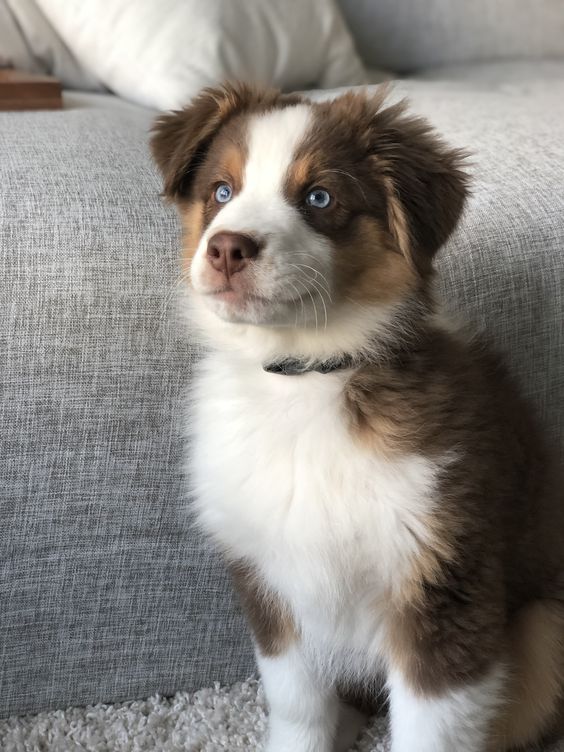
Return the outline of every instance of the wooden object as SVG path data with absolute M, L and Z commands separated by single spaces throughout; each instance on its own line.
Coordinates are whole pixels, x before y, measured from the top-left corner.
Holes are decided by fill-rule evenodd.
M 9 68 L 0 70 L 0 111 L 58 109 L 62 108 L 61 84 L 58 80 L 49 76 L 32 74 Z

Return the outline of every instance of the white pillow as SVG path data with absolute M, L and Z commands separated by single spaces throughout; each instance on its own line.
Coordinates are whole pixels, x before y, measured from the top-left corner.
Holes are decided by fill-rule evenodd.
M 97 89 L 101 88 L 99 83 L 81 67 L 46 18 L 34 0 L 0 0 L 0 65 L 8 65 L 33 73 L 49 73 L 57 77 L 66 87 L 86 89 Z
M 31 72 L 44 72 L 39 64 L 34 58 L 26 43 L 25 37 L 21 32 L 16 21 L 9 8 L 5 0 L 0 0 L 0 67 L 14 67 Z
M 36 0 L 80 63 L 115 93 L 151 107 L 170 109 L 183 105 L 204 86 L 231 79 L 270 84 L 288 90 L 313 86 L 334 87 L 364 83 L 364 69 L 354 49 L 354 45 L 334 0 L 110 0 Z

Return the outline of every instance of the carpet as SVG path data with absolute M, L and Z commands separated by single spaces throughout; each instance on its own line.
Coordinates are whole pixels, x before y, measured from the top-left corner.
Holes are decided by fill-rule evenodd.
M 170 699 L 156 695 L 145 700 L 109 705 L 103 704 L 11 718 L 0 722 L 0 752 L 212 752 L 246 750 L 260 751 L 266 724 L 265 702 L 260 683 L 254 679 L 227 687 L 216 686 L 193 693 L 179 693 Z M 353 748 L 354 752 L 389 752 L 385 719 L 377 718 L 371 722 Z M 559 746 L 550 752 L 564 752 L 564 746 Z

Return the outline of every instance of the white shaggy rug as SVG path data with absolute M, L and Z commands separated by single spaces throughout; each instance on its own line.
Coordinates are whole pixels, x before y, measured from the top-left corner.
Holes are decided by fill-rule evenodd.
M 179 693 L 172 698 L 166 699 L 156 695 L 146 700 L 110 705 L 105 704 L 12 718 L 0 722 L 0 752 L 212 752 L 244 750 L 258 752 L 261 748 L 266 722 L 265 704 L 260 684 L 254 679 L 225 688 L 217 686 L 192 693 Z M 357 752 L 389 752 L 385 719 L 379 718 L 374 720 L 364 732 L 353 749 Z M 551 752 L 564 752 L 564 745 Z
M 213 752 L 242 750 L 257 752 L 262 749 L 262 741 L 266 725 L 265 703 L 260 683 L 254 679 L 225 688 L 219 685 L 190 694 L 182 692 L 167 700 L 157 695 L 145 700 L 110 705 L 100 704 L 83 708 L 74 708 L 8 719 L 0 722 L 0 752 Z M 363 752 L 387 752 L 385 719 L 378 719 L 364 734 L 354 749 Z

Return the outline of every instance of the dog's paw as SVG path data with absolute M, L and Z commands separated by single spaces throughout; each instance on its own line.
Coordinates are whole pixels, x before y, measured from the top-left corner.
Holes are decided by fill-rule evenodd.
M 330 728 L 321 727 L 313 728 L 298 724 L 275 723 L 271 725 L 265 747 L 265 752 L 333 752 L 332 748 Z

